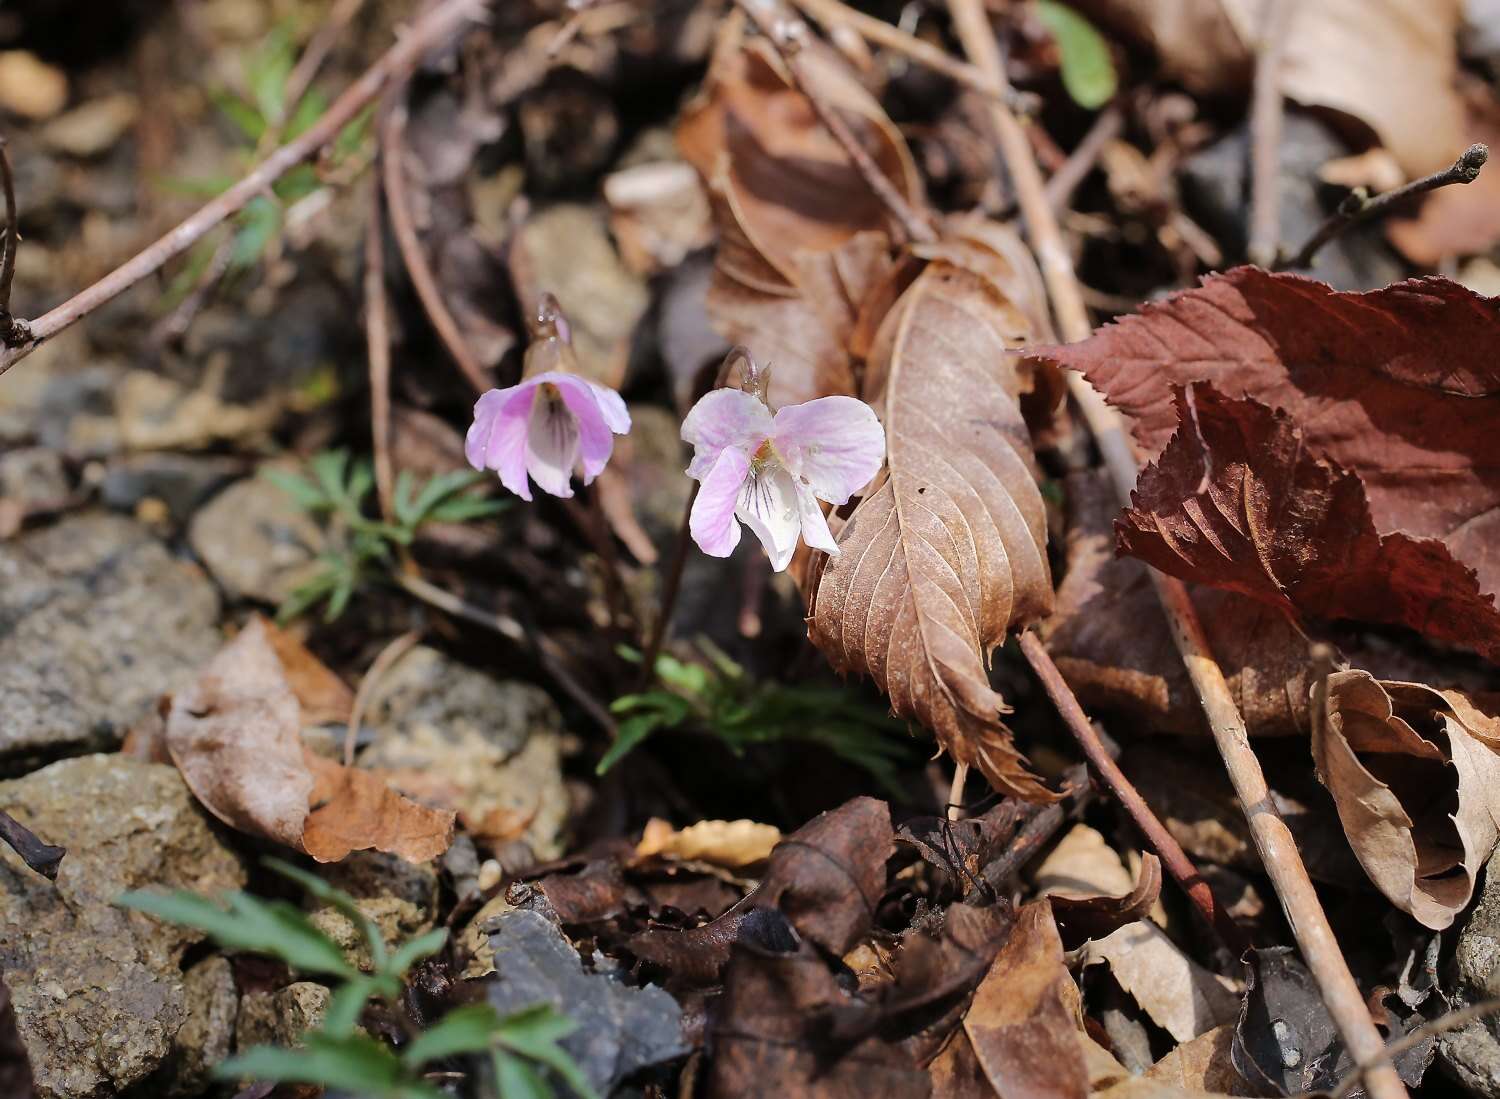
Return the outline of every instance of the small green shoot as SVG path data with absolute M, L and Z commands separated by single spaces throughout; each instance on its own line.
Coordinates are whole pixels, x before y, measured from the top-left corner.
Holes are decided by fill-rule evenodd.
M 901 795 L 895 779 L 900 765 L 912 759 L 906 724 L 843 687 L 791 686 L 753 681 L 744 668 L 705 638 L 698 643 L 706 663 L 686 663 L 664 653 L 656 661 L 657 688 L 615 699 L 610 710 L 621 717 L 615 742 L 600 761 L 596 773 L 603 774 L 654 733 L 663 730 L 696 730 L 717 737 L 738 756 L 753 745 L 799 741 L 819 744 L 868 772 L 892 794 Z M 632 650 L 622 649 L 621 656 L 637 662 L 642 658 Z
M 287 901 L 268 901 L 243 892 L 228 893 L 218 903 L 189 892 L 128 892 L 116 904 L 206 932 L 220 947 L 277 957 L 297 972 L 333 980 L 336 986 L 322 1025 L 304 1035 L 300 1049 L 255 1046 L 223 1062 L 213 1070 L 220 1080 L 302 1083 L 349 1090 L 372 1099 L 438 1099 L 445 1094 L 424 1079 L 426 1065 L 461 1054 L 487 1054 L 491 1059 L 500 1099 L 553 1099 L 544 1070 L 549 1069 L 581 1099 L 599 1099 L 570 1055 L 557 1044 L 575 1025 L 548 1005 L 539 1005 L 502 1017 L 485 1003 L 459 1007 L 414 1037 L 399 1053 L 357 1029 L 366 1004 L 376 998 L 398 1010 L 407 975 L 413 964 L 442 950 L 447 934 L 442 928 L 413 939 L 393 951 L 353 898 L 312 874 L 274 858 L 264 863 L 351 919 L 368 949 L 373 972 L 363 974 L 302 911 Z
M 1038 0 L 1038 14 L 1057 44 L 1062 82 L 1070 97 L 1080 106 L 1092 110 L 1102 106 L 1116 95 L 1118 79 L 1107 42 L 1091 22 L 1072 7 L 1054 0 Z
M 402 471 L 393 487 L 393 515 L 390 523 L 367 514 L 375 477 L 369 460 L 351 461 L 346 451 L 329 451 L 313 457 L 308 464 L 308 477 L 277 469 L 262 470 L 262 476 L 283 490 L 302 510 L 326 520 L 330 548 L 320 557 L 320 569 L 292 593 L 278 610 L 278 621 L 287 622 L 323 602 L 325 620 L 334 621 L 345 611 L 354 593 L 364 584 L 388 572 L 395 566 L 394 547 L 410 546 L 421 526 L 431 522 L 466 522 L 495 514 L 507 507 L 506 501 L 477 496 L 466 491 L 483 479 L 483 475 L 469 469 L 436 475 L 419 489 L 408 471 Z

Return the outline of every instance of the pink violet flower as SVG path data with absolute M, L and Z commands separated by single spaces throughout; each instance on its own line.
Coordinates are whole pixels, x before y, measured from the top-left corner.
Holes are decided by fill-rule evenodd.
M 687 473 L 701 483 L 690 515 L 689 530 L 699 547 L 710 556 L 726 557 L 738 546 L 741 522 L 757 534 L 776 572 L 787 568 L 800 537 L 811 547 L 837 556 L 839 551 L 817 500 L 841 506 L 877 474 L 885 457 L 885 433 L 872 407 L 851 396 L 831 396 L 780 408 L 774 415 L 759 397 L 736 389 L 722 388 L 707 393 L 688 414 L 682 426 L 682 438 L 696 448 Z
M 478 399 L 465 444 L 466 456 L 472 467 L 496 471 L 503 486 L 526 501 L 533 500 L 527 475 L 544 491 L 563 498 L 574 496 L 570 481 L 576 467 L 581 464 L 584 484 L 591 483 L 605 467 L 613 453 L 614 435 L 630 431 L 631 419 L 622 398 L 614 390 L 569 372 L 547 371 L 526 378 L 517 385 L 487 392 Z

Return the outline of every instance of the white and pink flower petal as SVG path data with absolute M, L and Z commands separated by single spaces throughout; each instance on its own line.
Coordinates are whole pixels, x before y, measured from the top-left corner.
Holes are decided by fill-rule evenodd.
M 759 537 L 775 571 L 784 571 L 793 556 L 802 528 L 802 523 L 795 482 L 787 470 L 779 466 L 767 466 L 755 475 L 745 479 L 734 515 Z
M 832 556 L 837 556 L 841 552 L 832 534 L 821 506 L 809 486 L 798 482 L 796 487 L 802 539 L 811 548 L 824 551 Z
M 730 447 L 752 453 L 770 433 L 773 419 L 766 406 L 757 398 L 739 390 L 726 388 L 711 391 L 697 402 L 684 420 L 681 431 L 682 438 L 695 447 L 695 455 L 688 469 L 689 475 L 702 480 L 714 466 L 721 452 Z
M 877 474 L 885 456 L 885 432 L 873 409 L 863 401 L 848 396 L 831 396 L 781 408 L 775 415 L 771 441 L 790 471 L 807 482 L 817 497 L 842 506 Z
M 527 426 L 526 469 L 538 486 L 554 496 L 568 498 L 573 495 L 570 481 L 580 453 L 580 430 L 578 418 L 563 400 L 558 392 L 541 389 L 533 402 Z
M 736 507 L 749 471 L 749 458 L 741 451 L 730 448 L 723 450 L 711 469 L 702 480 L 689 517 L 689 531 L 694 540 L 707 555 L 728 558 L 740 541 L 740 529 L 735 517 Z

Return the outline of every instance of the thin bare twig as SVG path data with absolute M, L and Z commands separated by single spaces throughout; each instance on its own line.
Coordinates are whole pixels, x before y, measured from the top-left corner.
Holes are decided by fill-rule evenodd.
M 1151 575 L 1175 641 L 1206 716 L 1262 860 L 1281 901 L 1298 944 L 1335 1023 L 1356 1064 L 1365 1066 L 1373 1099 L 1406 1099 L 1406 1089 L 1389 1064 L 1375 1064 L 1385 1048 L 1336 940 L 1289 830 L 1274 806 L 1233 697 L 1212 652 L 1183 582 L 1151 570 Z M 1024 131 L 1002 102 L 994 102 L 991 111 L 1001 150 L 1015 184 L 1018 202 L 1064 338 L 1070 342 L 1088 338 L 1092 329 L 1076 276 Z M 1137 477 L 1137 460 L 1119 414 L 1079 374 L 1069 373 L 1069 388 L 1098 444 L 1117 493 L 1127 505 Z M 1006 83 L 1003 62 L 981 0 L 947 0 L 955 25 L 969 59 L 1001 83 Z
M 1362 188 L 1357 188 L 1344 199 L 1334 213 L 1322 223 L 1292 257 L 1277 266 L 1278 270 L 1310 267 L 1317 252 L 1326 244 L 1354 226 L 1385 214 L 1404 200 L 1449 185 L 1466 185 L 1475 181 L 1488 160 L 1489 150 L 1485 144 L 1472 144 L 1449 168 L 1372 197 Z
M 1271 0 L 1264 10 L 1262 32 L 1255 67 L 1251 120 L 1251 217 L 1247 255 L 1251 262 L 1266 267 L 1274 265 L 1280 252 L 1280 220 L 1279 195 L 1280 149 L 1284 115 L 1284 98 L 1281 87 L 1280 76 L 1294 4 L 1289 0 Z
M 483 13 L 483 0 L 444 0 L 420 17 L 377 62 L 348 87 L 310 129 L 268 155 L 246 176 L 139 253 L 89 287 L 28 324 L 31 333 L 25 341 L 0 351 L 0 375 L 29 354 L 40 344 L 160 269 L 165 263 L 190 248 L 210 230 L 242 209 L 250 200 L 263 193 L 287 171 L 310 158 L 335 139 L 350 121 L 394 82 L 404 78 L 429 51 L 449 41 Z
M 963 809 L 963 794 L 969 770 L 969 765 L 961 761 L 955 761 L 954 773 L 951 781 L 946 810 L 948 820 L 958 820 Z
M 4 811 L 0 811 L 0 838 L 18 854 L 29 868 L 51 880 L 56 879 L 60 862 L 66 854 L 65 848 L 48 844 Z
M 417 232 L 410 205 L 404 163 L 407 110 L 404 103 L 396 102 L 385 115 L 380 128 L 381 138 L 382 171 L 391 225 L 402 259 L 425 311 L 448 352 L 477 394 L 491 387 L 483 368 L 472 353 L 453 315 L 447 306 Z
M 9 309 L 19 236 L 18 211 L 7 141 L 0 136 L 0 184 L 3 188 L 6 221 L 3 252 L 0 256 L 0 342 L 8 348 L 31 337 L 26 323 L 13 317 Z
M 1397 1057 L 1425 1041 L 1438 1035 L 1500 1012 L 1500 999 L 1489 999 L 1453 1011 L 1413 1029 L 1402 1037 L 1386 1045 L 1377 1061 L 1391 1062 Z M 1364 1077 L 1368 1066 L 1354 1068 L 1329 1095 L 1327 1099 L 1347 1099 Z M 1314 1093 L 1307 1093 L 1306 1099 L 1310 1099 Z
M 1020 648 L 1090 764 L 1105 782 L 1167 869 L 1226 947 L 1239 958 L 1250 945 L 1246 935 L 1215 897 L 1210 887 L 1181 846 L 1166 828 L 1106 749 L 1075 696 L 1035 633 L 1028 631 L 1020 635 Z
M 1096 165 L 1105 147 L 1119 136 L 1124 127 L 1124 112 L 1118 103 L 1111 103 L 1099 116 L 1062 165 L 1048 179 L 1045 188 L 1047 198 L 1054 211 L 1063 211 L 1070 205 L 1074 192 Z
M 1031 113 L 1035 105 L 1033 96 L 1008 87 L 999 87 L 978 68 L 952 56 L 943 50 L 891 24 L 850 7 L 839 0 L 791 0 L 795 5 L 829 30 L 840 25 L 851 29 L 867 42 L 896 52 L 919 64 L 951 79 L 957 83 L 988 98 L 1001 100 L 1018 113 Z
M 366 0 L 337 0 L 326 18 L 310 40 L 288 76 L 285 84 L 281 117 L 273 121 L 273 130 L 278 133 L 285 127 L 291 115 L 310 87 L 317 73 L 347 27 Z
M 860 144 L 848 125 L 833 107 L 819 94 L 801 61 L 799 51 L 811 32 L 806 23 L 789 11 L 777 0 L 735 0 L 781 56 L 798 88 L 809 102 L 820 121 L 844 150 L 867 183 L 911 241 L 929 243 L 936 240 L 936 234 L 926 214 L 913 208 Z
M 389 520 L 394 512 L 394 472 L 390 449 L 390 405 L 391 339 L 385 278 L 384 224 L 382 214 L 382 185 L 377 177 L 372 183 L 365 246 L 365 269 L 364 276 L 365 320 L 371 412 L 371 426 L 375 481 L 382 516 Z
M 354 753 L 357 736 L 375 686 L 391 667 L 419 641 L 423 632 L 419 629 L 413 629 L 399 635 L 382 648 L 363 676 L 352 702 L 343 745 L 343 762 L 346 767 L 353 767 Z

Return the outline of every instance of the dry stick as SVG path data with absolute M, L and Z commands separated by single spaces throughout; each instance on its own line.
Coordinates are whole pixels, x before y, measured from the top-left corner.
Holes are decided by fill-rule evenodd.
M 1413 1029 L 1401 1038 L 1391 1042 L 1383 1049 L 1380 1059 L 1390 1061 L 1433 1037 L 1500 1012 L 1500 999 L 1488 999 L 1453 1011 Z M 1329 1099 L 1346 1099 L 1365 1075 L 1366 1068 L 1355 1067 L 1331 1092 L 1306 1093 L 1296 1099 L 1311 1099 L 1315 1096 L 1325 1096 Z
M 59 865 L 66 853 L 65 848 L 48 844 L 4 811 L 0 811 L 0 839 L 10 846 L 32 870 L 52 880 L 56 879 Z
M 336 99 L 320 119 L 300 136 L 271 153 L 246 176 L 139 253 L 77 295 L 29 323 L 30 337 L 0 352 L 0 375 L 31 352 L 40 344 L 152 274 L 273 185 L 286 171 L 319 153 L 367 105 L 419 63 L 427 52 L 445 43 L 483 12 L 481 0 L 444 0 L 416 21 L 395 44 Z
M 425 311 L 448 352 L 477 394 L 491 387 L 481 365 L 473 355 L 445 301 L 418 235 L 412 214 L 406 183 L 404 161 L 407 110 L 404 103 L 398 102 L 392 105 L 381 124 L 382 173 L 391 225 L 402 259 Z
M 10 301 L 19 235 L 18 215 L 13 176 L 6 140 L 0 136 L 0 184 L 3 188 L 6 221 L 3 253 L 0 257 L 0 330 L 0 336 L 7 345 L 15 341 L 27 338 L 29 334 L 25 324 L 14 319 L 10 311 Z
M 376 178 L 372 182 L 365 251 L 365 269 L 363 283 L 365 303 L 365 323 L 371 408 L 371 425 L 375 480 L 382 516 L 388 520 L 392 517 L 394 508 L 394 473 L 390 447 L 390 405 L 391 339 L 385 278 L 384 239 L 380 180 Z
M 355 743 L 374 687 L 391 667 L 419 641 L 422 635 L 422 629 L 412 629 L 398 636 L 382 648 L 362 678 L 351 705 L 343 746 L 343 762 L 346 767 L 353 767 Z
M 1280 249 L 1280 222 L 1279 193 L 1280 151 L 1284 114 L 1284 99 L 1281 88 L 1280 74 L 1288 40 L 1293 4 L 1290 0 L 1272 0 L 1264 12 L 1262 34 L 1255 66 L 1251 121 L 1251 219 L 1247 254 L 1250 262 L 1269 268 L 1276 263 Z
M 1273 803 L 1240 715 L 1182 582 L 1150 570 L 1173 636 L 1195 688 L 1267 872 L 1274 885 L 1302 954 L 1313 974 L 1331 1016 L 1356 1064 L 1365 1066 L 1373 1099 L 1404 1099 L 1406 1090 L 1390 1065 L 1375 1063 L 1385 1047 L 1345 960 L 1290 833 Z M 1001 102 L 991 108 L 1000 148 L 1012 175 L 1019 204 L 1065 340 L 1086 339 L 1092 331 L 1076 277 L 1054 214 L 1046 199 L 1044 183 L 1021 126 Z M 1081 375 L 1069 372 L 1069 388 L 1096 439 L 1118 495 L 1127 505 L 1136 480 L 1137 462 L 1120 417 Z M 1005 80 L 999 49 L 980 0 L 948 0 L 954 23 L 970 59 L 1002 84 Z
M 1382 215 L 1404 200 L 1452 184 L 1466 185 L 1475 181 L 1488 160 L 1489 150 L 1485 144 L 1472 144 L 1449 168 L 1370 198 L 1363 188 L 1358 188 L 1343 200 L 1335 212 L 1319 226 L 1292 258 L 1278 265 L 1277 270 L 1310 267 L 1315 255 L 1323 246 L 1355 225 Z
M 286 80 L 283 98 L 282 116 L 274 121 L 274 129 L 280 132 L 311 85 L 313 80 L 345 29 L 363 5 L 366 0 L 337 0 L 327 17 L 308 43 Z
M 1244 932 L 1217 900 L 1207 882 L 1199 873 L 1187 854 L 1173 837 L 1110 755 L 1041 641 L 1034 632 L 1026 631 L 1019 636 L 1022 652 L 1089 762 L 1109 787 L 1167 869 L 1223 943 L 1239 958 L 1251 945 Z
M 1067 159 L 1048 179 L 1045 188 L 1046 197 L 1054 211 L 1064 211 L 1070 204 L 1074 192 L 1096 165 L 1106 146 L 1121 134 L 1124 124 L 1124 112 L 1118 103 L 1111 103 L 1099 116 Z
M 969 770 L 969 765 L 962 761 L 955 761 L 955 767 L 948 797 L 947 810 L 947 816 L 950 821 L 959 819 L 963 806 L 963 793 Z
M 533 649 L 545 671 L 612 739 L 616 734 L 616 725 L 612 717 L 567 669 L 556 645 L 543 635 L 532 636 L 517 620 L 509 616 L 488 611 L 469 603 L 456 595 L 415 575 L 402 573 L 395 577 L 396 583 L 406 591 L 427 603 L 452 615 L 495 632 L 516 643 Z
M 975 66 L 953 57 L 943 50 L 889 23 L 852 8 L 838 0 L 791 0 L 795 5 L 827 28 L 843 26 L 853 30 L 868 43 L 889 49 L 986 97 L 1005 101 L 1015 112 L 1028 113 L 1033 97 L 1009 87 L 1000 87 Z
M 777 0 L 735 0 L 780 55 L 798 88 L 809 102 L 820 121 L 844 150 L 867 183 L 900 225 L 911 242 L 933 243 L 937 237 L 928 219 L 909 204 L 860 144 L 843 118 L 819 95 L 805 71 L 798 53 L 810 32 L 807 24 L 782 7 Z

